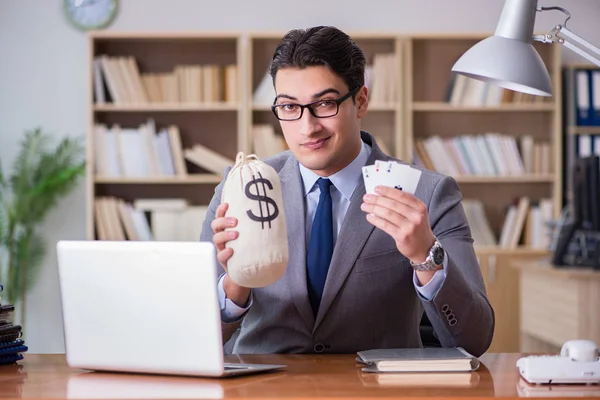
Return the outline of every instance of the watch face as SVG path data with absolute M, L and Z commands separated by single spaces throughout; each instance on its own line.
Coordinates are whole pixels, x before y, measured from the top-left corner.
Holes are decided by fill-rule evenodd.
M 441 265 L 443 264 L 444 256 L 444 251 L 441 247 L 437 247 L 434 249 L 433 256 L 433 260 L 436 265 Z

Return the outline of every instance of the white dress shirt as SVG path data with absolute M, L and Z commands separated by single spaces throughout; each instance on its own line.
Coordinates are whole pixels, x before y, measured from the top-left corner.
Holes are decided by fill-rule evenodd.
M 362 178 L 362 166 L 366 165 L 371 152 L 371 147 L 363 142 L 360 153 L 350 164 L 340 171 L 328 177 L 332 181 L 331 191 L 334 228 L 334 245 L 346 213 L 349 207 L 352 194 Z M 320 177 L 300 164 L 299 166 L 304 186 L 306 216 L 306 246 L 310 241 L 310 233 L 320 194 L 319 188 L 316 182 Z M 226 322 L 234 322 L 252 306 L 252 292 L 245 307 L 239 307 L 225 296 L 223 285 L 224 273 L 218 281 L 218 290 L 222 319 Z M 445 280 L 447 265 L 447 257 L 445 257 L 442 270 L 436 271 L 432 279 L 424 286 L 420 285 L 414 271 L 413 274 L 413 283 L 418 293 L 426 300 L 431 300 L 437 293 Z

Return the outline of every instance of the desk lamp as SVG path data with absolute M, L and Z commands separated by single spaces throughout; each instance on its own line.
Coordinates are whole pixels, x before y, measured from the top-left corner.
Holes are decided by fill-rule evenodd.
M 544 7 L 537 5 L 537 0 L 506 0 L 494 35 L 479 42 L 469 49 L 452 67 L 452 71 L 479 80 L 497 85 L 507 89 L 542 96 L 552 96 L 552 88 L 549 74 L 540 56 L 532 45 L 533 40 L 545 43 L 559 43 L 590 61 L 600 66 L 600 49 L 577 35 L 567 28 L 567 22 L 571 17 L 568 11 L 560 7 Z M 533 35 L 536 13 L 548 10 L 559 10 L 568 16 L 562 25 L 557 25 L 548 33 L 544 35 Z

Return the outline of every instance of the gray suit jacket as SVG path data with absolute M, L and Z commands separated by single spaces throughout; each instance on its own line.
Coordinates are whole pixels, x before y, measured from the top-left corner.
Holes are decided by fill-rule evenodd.
M 416 293 L 413 282 L 413 271 L 408 259 L 400 253 L 389 235 L 369 223 L 360 207 L 365 191 L 362 181 L 356 188 L 336 243 L 318 314 L 314 316 L 307 295 L 305 228 L 305 209 L 302 182 L 297 159 L 288 151 L 264 161 L 280 173 L 289 242 L 289 261 L 286 272 L 281 279 L 268 287 L 253 289 L 253 305 L 237 323 L 223 323 L 224 342 L 240 327 L 233 351 L 239 354 L 262 353 L 354 353 L 361 350 L 379 348 L 422 347 L 419 331 L 420 319 L 425 311 L 442 345 L 446 347 L 461 346 L 475 356 L 483 354 L 489 347 L 494 331 L 494 312 L 487 298 L 483 280 L 473 247 L 471 233 L 461 203 L 462 195 L 454 179 L 423 168 L 415 196 L 427 205 L 432 229 L 448 255 L 446 279 L 436 296 L 429 302 Z M 212 241 L 213 233 L 210 226 L 220 201 L 222 182 L 217 187 L 204 222 L 200 241 Z M 378 160 L 396 160 L 381 151 L 370 134 L 361 131 L 362 140 L 373 147 L 368 165 Z

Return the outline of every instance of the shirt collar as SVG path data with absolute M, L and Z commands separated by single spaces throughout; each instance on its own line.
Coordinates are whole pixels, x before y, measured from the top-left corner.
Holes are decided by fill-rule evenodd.
M 357 184 L 357 182 L 362 176 L 362 168 L 367 162 L 370 156 L 371 150 L 370 146 L 363 142 L 362 144 L 361 150 L 359 154 L 351 163 L 341 170 L 334 174 L 328 177 L 336 188 L 349 201 Z M 306 196 L 313 188 L 316 182 L 320 176 L 305 167 L 299 163 L 299 167 L 304 186 L 304 195 Z

